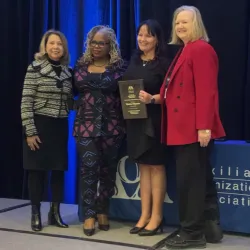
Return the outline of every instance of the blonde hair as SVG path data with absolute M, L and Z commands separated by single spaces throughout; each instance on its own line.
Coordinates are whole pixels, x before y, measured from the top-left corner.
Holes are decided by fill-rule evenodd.
M 104 32 L 108 39 L 110 47 L 110 49 L 109 53 L 110 57 L 109 66 L 116 64 L 120 67 L 123 62 L 123 60 L 122 60 L 120 51 L 115 32 L 113 29 L 107 26 L 102 25 L 98 25 L 94 27 L 88 32 L 87 37 L 85 44 L 86 49 L 82 56 L 79 60 L 79 64 L 83 65 L 84 64 L 88 64 L 92 62 L 93 62 L 93 57 L 91 53 L 90 46 L 90 44 L 97 32 L 101 31 Z
M 48 40 L 51 35 L 55 35 L 59 36 L 62 42 L 63 50 L 63 55 L 60 60 L 61 64 L 66 65 L 70 64 L 69 63 L 70 58 L 68 48 L 68 43 L 66 38 L 63 33 L 62 33 L 59 31 L 51 29 L 52 30 L 48 30 L 43 36 L 41 40 L 39 48 L 39 52 L 36 53 L 34 57 L 37 60 L 42 60 L 47 59 L 46 46 Z
M 184 5 L 176 9 L 173 15 L 172 28 L 171 36 L 171 40 L 169 44 L 183 44 L 182 40 L 177 36 L 175 29 L 175 25 L 176 19 L 179 13 L 183 11 L 189 11 L 193 13 L 193 28 L 191 38 L 192 36 L 191 41 L 196 41 L 194 40 L 202 39 L 208 42 L 209 42 L 209 38 L 205 27 L 203 22 L 202 17 L 200 12 L 196 7 L 192 6 L 186 6 Z

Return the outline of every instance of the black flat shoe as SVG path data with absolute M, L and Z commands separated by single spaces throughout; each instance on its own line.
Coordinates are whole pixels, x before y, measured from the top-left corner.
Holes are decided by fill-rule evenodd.
M 145 229 L 145 228 L 138 233 L 139 236 L 152 236 L 156 235 L 159 230 L 160 230 L 160 233 L 163 233 L 163 220 L 162 220 L 157 228 L 153 229 L 154 230 L 149 230 Z
M 180 233 L 181 229 L 178 229 L 172 233 L 165 238 L 165 240 L 167 240 L 173 238 L 178 234 Z
M 170 238 L 167 238 L 165 242 L 167 249 L 202 249 L 206 248 L 206 241 L 204 237 L 202 236 L 190 237 L 192 236 L 184 236 L 181 232 Z

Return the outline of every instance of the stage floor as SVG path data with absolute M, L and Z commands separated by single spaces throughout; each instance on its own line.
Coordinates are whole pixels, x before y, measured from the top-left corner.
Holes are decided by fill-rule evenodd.
M 164 234 L 157 235 L 152 237 L 140 237 L 136 235 L 130 235 L 128 232 L 133 225 L 133 223 L 111 221 L 111 228 L 107 233 L 96 229 L 96 234 L 90 237 L 85 237 L 82 231 L 82 226 L 77 217 L 77 205 L 72 205 L 62 204 L 61 209 L 62 216 L 65 222 L 69 224 L 70 228 L 66 229 L 62 229 L 55 227 L 47 227 L 47 215 L 49 208 L 49 203 L 42 203 L 42 219 L 44 227 L 43 231 L 39 233 L 32 232 L 30 228 L 30 212 L 31 208 L 28 201 L 22 200 L 0 199 L 0 249 L 8 250 L 31 249 L 42 250 L 46 249 L 61 250 L 72 249 L 76 250 L 80 249 L 91 250 L 97 249 L 107 250 L 111 247 L 118 250 L 127 249 L 149 249 L 153 247 L 170 233 L 174 229 L 168 228 L 164 228 Z M 234 250 L 238 249 L 245 250 L 249 250 L 250 242 L 250 238 L 230 235 L 225 235 L 223 242 L 220 244 L 208 244 L 206 248 L 216 250 Z

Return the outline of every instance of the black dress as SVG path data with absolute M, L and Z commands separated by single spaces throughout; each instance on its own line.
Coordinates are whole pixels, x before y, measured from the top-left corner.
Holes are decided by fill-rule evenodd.
M 140 119 L 126 120 L 127 142 L 127 149 L 129 158 L 137 163 L 153 165 L 163 165 L 166 161 L 166 157 L 165 146 L 160 143 L 161 129 L 161 105 L 157 104 L 147 104 L 148 119 Z M 160 89 L 164 79 L 167 69 L 168 65 L 168 61 L 156 59 L 149 62 L 144 66 L 142 60 L 139 58 L 134 57 L 131 61 L 129 66 L 127 70 L 124 75 L 123 80 L 127 80 L 144 79 L 144 90 L 149 93 L 153 95 L 160 93 Z
M 34 114 L 34 119 L 36 127 L 39 132 L 39 137 L 42 143 L 39 145 L 40 149 L 38 150 L 32 151 L 27 144 L 26 137 L 24 134 L 23 143 L 23 165 L 24 169 L 29 170 L 36 170 L 49 171 L 53 170 L 66 171 L 68 168 L 68 118 L 55 118 L 47 116 L 39 115 Z M 61 67 L 57 67 L 60 63 L 49 59 L 53 69 L 59 77 L 61 71 Z

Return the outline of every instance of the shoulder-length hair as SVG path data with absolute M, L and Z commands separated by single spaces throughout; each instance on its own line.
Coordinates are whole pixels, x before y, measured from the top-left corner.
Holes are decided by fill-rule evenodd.
M 109 67 L 120 66 L 124 63 L 123 62 L 120 51 L 115 32 L 113 29 L 107 26 L 103 25 L 97 25 L 90 30 L 87 35 L 87 38 L 84 44 L 86 49 L 82 56 L 80 58 L 78 62 L 80 65 L 84 65 L 89 64 L 93 62 L 93 58 L 90 47 L 90 44 L 96 34 L 100 31 L 101 31 L 107 36 L 109 43 L 110 47 L 109 56 L 110 56 Z
M 68 47 L 68 43 L 66 38 L 62 32 L 55 30 L 51 29 L 53 30 L 48 30 L 43 36 L 41 40 L 39 48 L 39 52 L 36 53 L 34 57 L 35 57 L 35 60 L 43 60 L 47 59 L 46 47 L 48 40 L 51 35 L 55 35 L 59 36 L 62 42 L 63 50 L 63 55 L 60 60 L 61 64 L 66 65 L 68 65 L 70 60 L 70 57 Z
M 156 58 L 160 58 L 165 56 L 166 48 L 166 42 L 164 37 L 164 33 L 162 28 L 158 21 L 153 19 L 147 19 L 149 20 L 142 21 L 139 25 L 137 29 L 137 35 L 139 34 L 141 27 L 145 25 L 147 28 L 148 34 L 152 35 L 153 37 L 157 38 L 158 43 L 157 44 L 155 54 Z M 140 56 L 143 52 L 138 48 L 136 52 L 137 56 Z
M 191 11 L 193 14 L 193 28 L 191 36 L 192 36 L 191 41 L 196 41 L 194 40 L 202 39 L 208 42 L 209 42 L 209 38 L 204 24 L 202 18 L 200 11 L 195 7 L 193 6 L 186 6 L 184 5 L 176 9 L 173 15 L 172 28 L 170 44 L 183 44 L 182 40 L 179 38 L 178 37 L 175 30 L 175 25 L 177 16 L 180 12 L 185 11 Z

